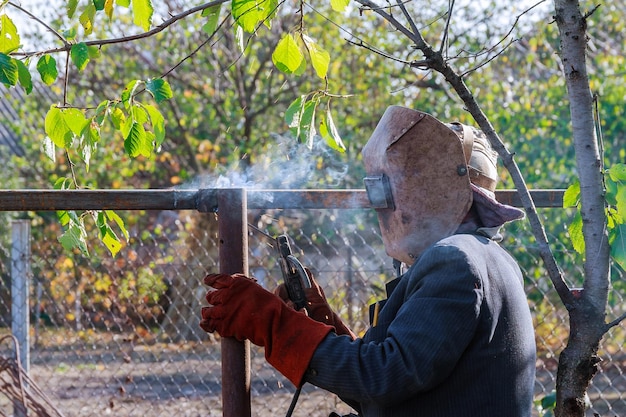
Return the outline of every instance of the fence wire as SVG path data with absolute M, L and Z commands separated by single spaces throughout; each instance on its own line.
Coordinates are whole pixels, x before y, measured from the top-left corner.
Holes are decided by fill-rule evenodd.
M 205 334 L 197 324 L 205 290 L 201 280 L 207 272 L 219 271 L 216 215 L 187 211 L 128 213 L 130 239 L 114 258 L 96 241 L 90 243 L 91 257 L 64 250 L 58 242 L 59 226 L 53 219 L 33 220 L 31 233 L 30 322 L 30 378 L 63 416 L 222 416 L 220 336 Z M 367 305 L 383 297 L 384 283 L 394 276 L 391 260 L 385 255 L 375 218 L 370 210 L 279 210 L 249 212 L 249 258 L 250 274 L 271 291 L 281 280 L 276 248 L 268 235 L 289 234 L 295 256 L 313 271 L 333 306 L 358 335 L 367 330 Z M 503 245 L 518 259 L 524 272 L 529 303 L 534 318 L 538 351 L 536 397 L 538 401 L 554 391 L 558 356 L 568 337 L 568 318 L 542 266 L 529 230 L 522 224 L 506 230 Z M 600 370 L 589 389 L 589 416 L 626 416 L 626 370 L 625 324 L 611 330 L 602 343 Z M 285 415 L 295 387 L 265 362 L 261 348 L 251 347 L 251 399 L 253 416 Z M 306 384 L 297 406 L 294 416 L 327 416 L 330 412 L 347 413 L 351 410 L 338 397 Z M 0 336 L 11 333 L 11 244 L 9 236 L 0 236 Z M 4 386 L 0 391 L 0 415 L 19 415 L 20 411 Z M 608 315 L 618 316 L 624 307 L 623 292 L 613 291 Z M 9 359 L 16 354 L 8 344 L 1 344 L 0 355 Z M 615 283 L 625 279 L 614 269 Z

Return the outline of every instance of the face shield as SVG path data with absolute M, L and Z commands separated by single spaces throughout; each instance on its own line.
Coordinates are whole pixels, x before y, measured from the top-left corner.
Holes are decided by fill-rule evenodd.
M 388 255 L 409 265 L 428 247 L 437 241 L 454 233 L 472 205 L 473 197 L 469 173 L 462 142 L 454 131 L 432 116 L 422 112 L 398 106 L 392 106 L 387 109 L 362 151 L 363 160 L 367 174 L 365 185 L 370 201 L 377 211 L 382 238 Z

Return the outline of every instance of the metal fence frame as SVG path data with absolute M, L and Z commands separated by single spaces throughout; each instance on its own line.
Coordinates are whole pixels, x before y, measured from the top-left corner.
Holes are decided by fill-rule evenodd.
M 357 209 L 371 208 L 365 190 L 260 190 L 240 188 L 217 188 L 219 189 L 171 190 L 0 190 L 0 211 L 108 210 L 197 210 L 201 212 L 218 212 L 220 273 L 248 272 L 247 210 L 254 209 Z M 222 342 L 222 401 L 224 417 L 251 417 L 250 390 L 250 342 L 240 342 L 234 339 L 224 338 Z M 13 333 L 25 341 L 19 352 L 21 362 L 28 368 L 28 306 L 24 307 L 25 300 L 16 300 L 14 320 L 23 322 L 16 328 L 12 328 Z M 537 207 L 562 208 L 563 190 L 531 190 L 531 195 Z M 14 229 L 14 241 L 21 246 L 14 251 L 24 257 L 28 249 L 23 248 L 28 222 L 20 222 Z M 506 204 L 520 206 L 520 200 L 515 190 L 501 190 L 496 192 L 497 199 Z M 19 275 L 14 285 L 28 286 L 22 273 L 28 266 L 15 264 L 11 265 Z M 27 294 L 16 287 L 15 294 Z

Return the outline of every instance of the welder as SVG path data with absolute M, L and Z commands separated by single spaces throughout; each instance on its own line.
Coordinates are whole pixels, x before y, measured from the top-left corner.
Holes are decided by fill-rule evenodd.
M 202 309 L 201 327 L 208 332 L 217 331 L 221 336 L 245 339 L 265 348 L 265 357 L 272 365 L 298 387 L 307 382 L 336 394 L 363 417 L 531 417 L 536 355 L 533 325 L 520 269 L 515 261 L 499 244 L 501 226 L 524 217 L 522 210 L 497 202 L 494 193 L 497 181 L 497 156 L 481 130 L 458 123 L 445 123 L 426 113 L 399 106 L 391 106 L 385 112 L 362 151 L 367 176 L 365 184 L 372 206 L 376 209 L 385 250 L 403 272 L 387 283 L 387 298 L 371 307 L 371 325 L 362 338 L 357 338 L 330 308 L 319 286 L 312 277 L 313 287 L 307 290 L 309 312 L 297 311 L 280 296 L 266 290 L 244 275 L 209 274 L 204 281 L 211 288 L 206 297 L 210 306 Z

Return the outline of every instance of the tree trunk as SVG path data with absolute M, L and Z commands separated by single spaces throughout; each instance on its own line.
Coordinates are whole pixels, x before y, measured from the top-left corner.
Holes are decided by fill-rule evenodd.
M 581 211 L 585 244 L 584 283 L 582 291 L 577 291 L 575 296 L 564 301 L 569 313 L 570 323 L 570 336 L 566 347 L 560 355 L 557 376 L 557 401 L 555 412 L 556 417 L 581 417 L 585 415 L 587 387 L 597 371 L 599 343 L 607 328 L 605 321 L 609 281 L 609 260 L 610 250 L 607 236 L 603 178 L 603 166 L 595 132 L 593 113 L 593 101 L 586 69 L 586 49 L 587 45 L 586 16 L 582 16 L 578 0 L 555 0 L 555 19 L 560 32 L 561 46 L 561 58 L 569 97 L 574 147 L 581 191 Z

